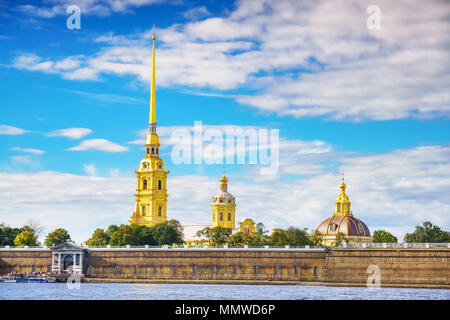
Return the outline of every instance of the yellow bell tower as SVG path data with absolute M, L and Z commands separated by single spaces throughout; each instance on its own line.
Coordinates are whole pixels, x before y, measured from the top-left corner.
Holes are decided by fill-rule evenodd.
M 235 208 L 236 206 L 235 201 L 235 197 L 228 193 L 227 188 L 227 184 L 228 180 L 225 176 L 225 169 L 222 177 L 220 180 L 220 190 L 218 194 L 212 198 L 212 228 L 219 226 L 224 228 L 235 229 Z
M 135 170 L 137 180 L 136 195 L 135 193 L 136 203 L 136 207 L 129 222 L 136 225 L 153 226 L 167 221 L 167 176 L 170 171 L 166 171 L 163 160 L 159 158 L 159 149 L 160 145 L 156 130 L 155 74 L 155 34 L 153 30 L 153 42 L 152 65 L 150 111 L 149 128 L 145 144 L 145 158 L 141 160 L 138 170 Z

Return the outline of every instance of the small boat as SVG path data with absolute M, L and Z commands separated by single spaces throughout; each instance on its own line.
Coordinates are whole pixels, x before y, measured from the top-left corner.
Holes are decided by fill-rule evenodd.
M 32 283 L 41 283 L 46 282 L 46 279 L 44 278 L 27 278 L 27 280 L 26 278 L 27 282 Z
M 54 278 L 47 278 L 46 281 L 48 283 L 55 283 L 56 281 L 56 279 Z
M 2 279 L 2 282 L 7 283 L 16 283 L 16 279 Z

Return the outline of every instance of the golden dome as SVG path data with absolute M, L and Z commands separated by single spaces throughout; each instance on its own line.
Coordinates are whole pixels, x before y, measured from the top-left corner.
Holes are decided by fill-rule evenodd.
M 224 174 L 220 180 L 221 184 L 227 184 L 228 180 L 225 176 Z
M 370 237 L 370 230 L 362 221 L 354 217 L 351 208 L 351 202 L 345 192 L 346 186 L 344 182 L 344 177 L 339 187 L 341 191 L 336 200 L 335 210 L 333 211 L 333 215 L 322 222 L 317 229 L 322 235 L 337 235 L 339 232 L 347 236 L 366 236 Z

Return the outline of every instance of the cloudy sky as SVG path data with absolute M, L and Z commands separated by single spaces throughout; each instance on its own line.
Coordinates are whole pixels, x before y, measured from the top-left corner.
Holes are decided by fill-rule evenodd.
M 450 90 L 450 7 L 447 1 L 358 0 L 322 1 L 282 0 L 278 1 L 88 0 L 0 1 L 0 222 L 19 227 L 31 218 L 39 221 L 48 232 L 58 227 L 65 227 L 77 242 L 87 240 L 95 228 L 127 222 L 134 208 L 135 170 L 143 155 L 143 142 L 148 121 L 152 24 L 156 25 L 157 119 L 163 158 L 170 173 L 168 183 L 168 216 L 185 224 L 210 224 L 210 201 L 217 189 L 222 170 L 221 163 L 175 164 L 170 156 L 175 143 L 171 135 L 177 128 L 192 133 L 194 121 L 202 121 L 203 127 L 225 133 L 226 128 L 279 129 L 279 169 L 274 175 L 261 175 L 260 164 L 228 164 L 229 191 L 237 197 L 237 220 L 249 217 L 266 224 L 269 228 L 293 226 L 312 229 L 332 213 L 342 171 L 345 175 L 354 214 L 367 223 L 371 231 L 384 228 L 403 240 L 404 234 L 427 219 L 445 229 L 450 230 Z M 68 29 L 66 7 L 75 4 L 81 8 L 81 29 Z M 366 12 L 370 4 L 380 8 L 380 29 L 367 28 L 373 11 Z

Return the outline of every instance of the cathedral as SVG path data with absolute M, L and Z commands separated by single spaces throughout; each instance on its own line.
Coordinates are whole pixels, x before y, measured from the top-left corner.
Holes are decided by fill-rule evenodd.
M 351 209 L 351 204 L 349 198 L 345 192 L 346 188 L 343 177 L 340 186 L 341 193 L 338 196 L 336 200 L 335 209 L 331 217 L 326 219 L 318 226 L 317 230 L 322 236 L 322 246 L 332 246 L 336 244 L 336 239 L 339 234 L 347 239 L 349 243 L 360 242 L 372 242 L 369 229 L 365 223 L 353 216 L 353 213 Z
M 157 224 L 167 222 L 167 176 L 170 172 L 166 170 L 163 160 L 159 157 L 159 142 L 156 127 L 155 66 L 155 37 L 153 33 L 152 65 L 151 78 L 149 126 L 145 144 L 145 156 L 141 161 L 137 170 L 135 170 L 137 181 L 135 198 L 136 204 L 135 211 L 131 214 L 130 224 L 138 225 L 153 226 Z M 238 223 L 239 227 L 236 227 L 236 198 L 228 190 L 228 179 L 223 171 L 218 193 L 212 197 L 211 210 L 211 225 L 183 225 L 184 235 L 184 242 L 189 245 L 202 245 L 208 240 L 197 236 L 197 232 L 207 227 L 219 227 L 231 229 L 233 233 L 242 232 L 250 236 L 255 230 L 255 222 L 248 218 Z M 350 207 L 350 201 L 345 192 L 346 186 L 343 178 L 340 186 L 341 192 L 336 201 L 335 209 L 331 217 L 323 221 L 316 230 L 322 235 L 322 246 L 335 245 L 337 236 L 345 237 L 348 242 L 372 242 L 368 227 L 360 220 L 354 217 Z
M 155 36 L 153 33 L 152 64 L 151 79 L 150 102 L 150 109 L 149 126 L 145 144 L 145 156 L 141 161 L 137 170 L 135 170 L 137 182 L 135 198 L 136 204 L 135 211 L 131 214 L 130 224 L 138 225 L 153 226 L 157 224 L 167 222 L 167 176 L 170 172 L 165 169 L 164 161 L 159 156 L 159 141 L 156 128 L 157 123 L 156 118 L 155 73 Z M 196 237 L 196 232 L 206 227 L 220 227 L 232 229 L 234 233 L 241 231 L 247 234 L 254 232 L 254 227 L 255 223 L 250 219 L 246 219 L 239 223 L 239 228 L 235 228 L 235 207 L 236 209 L 235 197 L 228 193 L 227 186 L 228 180 L 223 171 L 223 175 L 220 181 L 220 190 L 217 195 L 212 198 L 212 225 L 184 225 L 184 241 L 188 244 L 202 244 L 206 239 Z

